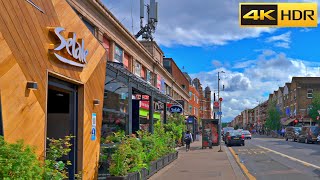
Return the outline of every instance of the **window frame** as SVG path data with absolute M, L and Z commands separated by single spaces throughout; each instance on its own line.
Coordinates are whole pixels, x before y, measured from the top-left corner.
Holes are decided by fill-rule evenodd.
M 312 99 L 313 97 L 313 89 L 309 88 L 307 90 L 307 97 L 308 99 Z M 311 93 L 308 91 L 311 90 Z M 311 97 L 308 96 L 311 94 Z

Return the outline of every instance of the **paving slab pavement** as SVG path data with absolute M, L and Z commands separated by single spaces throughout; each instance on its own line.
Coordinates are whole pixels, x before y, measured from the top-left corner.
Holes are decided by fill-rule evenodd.
M 218 152 L 220 146 L 215 146 L 211 149 L 201 149 L 201 141 L 196 141 L 191 144 L 191 151 L 186 152 L 185 146 L 179 149 L 179 154 L 178 159 L 173 162 L 148 179 L 153 180 L 203 180 L 240 180 L 247 179 L 244 175 L 236 162 L 227 148 L 223 144 L 222 148 L 223 152 Z

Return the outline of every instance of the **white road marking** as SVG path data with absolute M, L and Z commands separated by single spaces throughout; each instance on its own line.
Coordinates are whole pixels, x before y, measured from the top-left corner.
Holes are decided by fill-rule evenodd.
M 301 163 L 306 166 L 310 166 L 316 168 L 316 169 L 320 169 L 320 166 L 315 165 L 304 161 L 298 159 L 287 155 L 273 150 L 259 145 L 256 145 L 259 147 L 266 150 L 282 156 L 290 159 L 294 161 L 300 162 Z

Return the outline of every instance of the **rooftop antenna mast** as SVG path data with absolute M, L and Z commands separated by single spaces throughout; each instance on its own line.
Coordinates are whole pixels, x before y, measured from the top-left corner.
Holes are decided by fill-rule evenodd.
M 155 31 L 158 20 L 158 2 L 155 2 L 155 0 L 150 0 L 150 4 L 144 5 L 144 0 L 140 0 L 140 30 L 135 36 L 135 38 L 139 38 L 142 34 L 142 38 L 146 40 L 153 41 L 153 35 L 152 35 Z M 146 5 L 147 9 L 147 24 L 143 25 L 144 13 L 144 8 Z

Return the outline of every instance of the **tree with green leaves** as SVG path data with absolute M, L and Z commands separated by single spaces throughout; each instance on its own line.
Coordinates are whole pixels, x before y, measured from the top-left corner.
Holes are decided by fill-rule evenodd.
M 315 92 L 313 95 L 312 104 L 311 103 L 312 107 L 309 111 L 309 116 L 314 120 L 318 119 L 317 118 L 317 116 L 319 116 L 318 110 L 320 110 L 320 94 L 319 92 Z
M 267 110 L 268 115 L 265 126 L 269 129 L 272 130 L 279 130 L 281 126 L 280 119 L 280 113 L 276 106 L 276 101 L 272 101 L 268 103 L 268 107 Z

